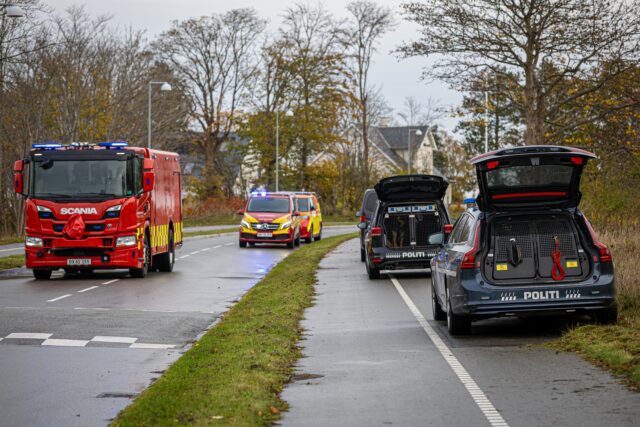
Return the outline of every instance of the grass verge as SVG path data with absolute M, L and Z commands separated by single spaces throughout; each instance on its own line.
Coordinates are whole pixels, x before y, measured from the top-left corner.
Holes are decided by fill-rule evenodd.
M 0 240 L 0 245 L 12 244 L 17 243 L 24 243 L 24 237 L 14 236 L 8 236 L 10 237 L 5 237 L 1 239 Z
M 604 226 L 599 239 L 611 248 L 615 264 L 615 269 L 618 305 L 620 313 L 618 325 L 600 325 L 592 324 L 580 325 L 570 329 L 558 340 L 547 345 L 552 349 L 575 352 L 594 363 L 609 370 L 615 375 L 623 379 L 630 388 L 640 391 L 640 265 L 637 261 L 637 255 L 640 251 L 640 245 L 635 232 L 638 224 L 627 221 L 615 227 Z M 605 220 L 600 223 L 606 224 Z
M 238 226 L 234 226 L 228 228 L 212 230 L 199 231 L 187 232 L 184 233 L 184 237 L 188 238 L 189 237 L 203 236 L 216 235 L 233 232 L 238 232 L 239 228 Z
M 25 260 L 24 255 L 10 255 L 12 256 L 0 257 L 0 270 L 4 270 L 21 267 L 25 264 Z
M 287 404 L 279 398 L 279 394 L 290 377 L 294 363 L 301 356 L 297 344 L 302 331 L 299 325 L 305 310 L 312 302 L 317 267 L 322 258 L 340 243 L 357 236 L 353 233 L 324 239 L 296 250 L 276 266 L 234 306 L 226 313 L 218 324 L 210 330 L 188 351 L 113 421 L 113 426 L 153 426 L 175 424 L 214 425 L 269 425 L 280 417 L 280 412 L 287 408 Z

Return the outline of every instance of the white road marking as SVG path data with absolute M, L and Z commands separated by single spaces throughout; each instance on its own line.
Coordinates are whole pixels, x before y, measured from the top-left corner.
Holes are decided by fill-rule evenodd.
M 102 285 L 108 285 L 116 282 L 120 280 L 121 279 L 115 279 L 102 283 Z
M 496 427 L 508 427 L 507 423 L 486 396 L 463 366 L 458 360 L 436 332 L 429 324 L 395 277 L 390 275 L 391 281 L 410 310 L 421 326 L 445 360 L 468 391 L 474 401 L 486 417 L 491 426 Z
M 216 245 L 218 246 L 214 246 L 213 249 L 217 249 L 223 246 L 221 245 Z
M 74 310 L 99 310 L 108 311 L 111 309 L 107 308 L 94 308 L 78 307 L 74 307 Z
M 182 256 L 178 258 L 180 259 L 183 259 L 189 257 L 189 254 L 185 255 Z
M 90 340 L 93 342 L 116 343 L 121 343 L 132 344 L 136 342 L 138 338 L 132 337 L 127 337 L 107 336 L 96 336 Z
M 170 349 L 175 347 L 175 345 L 159 344 L 138 343 L 134 343 L 129 346 L 129 348 L 144 349 Z
M 71 294 L 67 294 L 65 295 L 48 300 L 46 301 L 49 302 L 55 302 L 71 296 L 73 295 Z
M 201 251 L 199 250 L 197 251 L 191 252 L 190 255 L 194 255 L 200 253 Z
M 224 246 L 228 246 L 236 244 L 233 242 L 228 243 L 224 244 Z
M 12 333 L 5 337 L 7 339 L 41 339 L 45 340 L 52 336 L 52 334 L 42 333 Z
M 47 339 L 40 345 L 45 346 L 53 346 L 76 347 L 84 347 L 88 344 L 89 340 L 82 340 L 60 339 Z
M 77 291 L 79 293 L 83 293 L 97 288 L 100 286 L 92 286 L 88 288 L 87 288 Z
M 22 251 L 25 249 L 22 247 L 18 247 L 20 248 L 13 248 L 5 249 L 1 249 L 0 252 L 11 252 L 18 251 Z
M 211 250 L 211 249 L 212 248 L 208 247 L 201 250 L 203 252 Z

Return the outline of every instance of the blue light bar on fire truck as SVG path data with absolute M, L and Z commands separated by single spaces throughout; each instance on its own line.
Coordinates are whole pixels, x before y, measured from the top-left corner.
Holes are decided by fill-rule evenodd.
M 58 143 L 34 143 L 36 144 L 32 144 L 32 149 L 55 150 L 53 149 L 62 148 L 62 144 Z
M 118 148 L 127 147 L 128 143 L 124 141 L 105 141 L 107 142 L 102 142 L 98 143 L 98 146 L 108 148 L 108 149 L 113 148 Z

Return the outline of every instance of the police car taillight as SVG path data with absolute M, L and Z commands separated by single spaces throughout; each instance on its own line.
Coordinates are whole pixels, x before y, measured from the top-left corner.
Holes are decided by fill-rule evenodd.
M 480 227 L 481 223 L 482 222 L 478 221 L 475 232 L 473 249 L 464 254 L 460 267 L 462 269 L 471 269 L 476 268 L 475 256 L 479 249 L 479 245 Z
M 592 226 L 586 217 L 584 217 L 585 223 L 586 224 L 592 239 L 595 247 L 599 250 L 599 261 L 605 263 L 612 263 L 612 256 L 607 246 L 599 241 Z M 594 261 L 597 261 L 596 257 L 594 255 Z
M 380 227 L 372 227 L 371 230 L 371 236 L 381 236 L 382 234 L 382 228 Z
M 366 222 L 366 217 L 365 215 L 361 215 L 360 217 L 360 221 L 361 223 Z

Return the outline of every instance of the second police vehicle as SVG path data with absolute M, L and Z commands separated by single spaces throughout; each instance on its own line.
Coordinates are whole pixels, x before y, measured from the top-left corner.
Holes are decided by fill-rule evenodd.
M 476 167 L 479 189 L 476 207 L 470 208 L 457 220 L 451 233 L 436 233 L 428 238 L 431 243 L 442 244 L 442 248 L 432 260 L 432 299 L 434 319 L 447 320 L 448 330 L 452 335 L 469 333 L 472 320 L 503 316 L 525 316 L 576 313 L 590 314 L 602 323 L 614 323 L 617 318 L 613 261 L 608 248 L 599 241 L 590 223 L 578 207 L 581 197 L 579 184 L 584 167 L 596 155 L 576 148 L 548 146 L 532 146 L 499 150 L 476 157 L 471 161 Z

